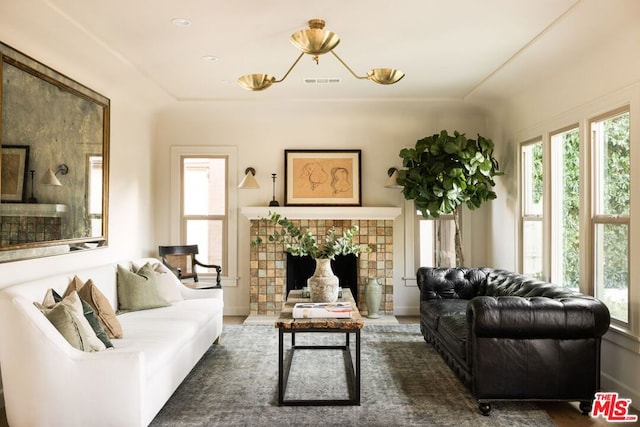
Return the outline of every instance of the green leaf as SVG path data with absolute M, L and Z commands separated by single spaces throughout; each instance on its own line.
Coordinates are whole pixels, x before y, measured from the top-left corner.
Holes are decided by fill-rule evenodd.
M 453 154 L 459 152 L 459 148 L 458 144 L 454 141 L 449 141 L 444 144 L 444 151 L 448 154 Z

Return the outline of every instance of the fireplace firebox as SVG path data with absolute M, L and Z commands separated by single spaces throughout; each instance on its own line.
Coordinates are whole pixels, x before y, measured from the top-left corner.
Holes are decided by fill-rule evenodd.
M 308 256 L 294 256 L 287 253 L 286 272 L 286 288 L 287 296 L 290 290 L 301 289 L 307 285 L 307 279 L 312 276 L 315 270 L 315 260 Z M 334 273 L 339 279 L 339 285 L 344 289 L 350 289 L 356 303 L 358 303 L 358 289 L 357 285 L 358 267 L 358 259 L 354 254 L 348 255 L 338 255 L 331 262 L 331 266 Z

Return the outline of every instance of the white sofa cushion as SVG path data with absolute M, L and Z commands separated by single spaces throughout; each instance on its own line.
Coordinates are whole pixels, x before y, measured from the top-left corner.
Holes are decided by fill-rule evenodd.
M 123 313 L 118 316 L 125 332 L 124 339 L 114 340 L 114 347 L 128 351 L 139 351 L 144 353 L 147 377 L 151 377 L 157 374 L 159 370 L 165 369 L 173 363 L 174 356 L 205 327 L 207 323 L 211 321 L 211 313 L 222 313 L 222 301 L 210 299 L 194 299 L 177 302 L 168 307 Z

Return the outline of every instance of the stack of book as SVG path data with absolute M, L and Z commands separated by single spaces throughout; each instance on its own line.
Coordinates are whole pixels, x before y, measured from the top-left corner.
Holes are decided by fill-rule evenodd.
M 353 311 L 351 302 L 336 302 L 334 303 L 296 303 L 293 309 L 293 318 L 351 318 Z

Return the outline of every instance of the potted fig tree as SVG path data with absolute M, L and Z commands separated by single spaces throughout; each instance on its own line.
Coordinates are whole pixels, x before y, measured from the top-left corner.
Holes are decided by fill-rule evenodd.
M 416 209 L 420 211 L 424 217 L 438 218 L 442 215 L 453 215 L 455 226 L 455 240 L 456 262 L 458 266 L 464 265 L 460 227 L 460 208 L 464 205 L 473 210 L 485 203 L 496 198 L 496 193 L 491 189 L 495 186 L 494 177 L 502 175 L 497 161 L 493 156 L 494 145 L 491 140 L 478 135 L 477 139 L 471 139 L 456 131 L 451 135 L 444 129 L 438 134 L 428 136 L 417 141 L 414 148 L 404 148 L 399 152 L 403 162 L 403 169 L 399 170 L 397 181 L 401 187 L 405 199 L 414 201 Z

